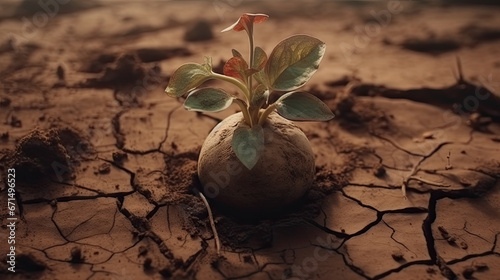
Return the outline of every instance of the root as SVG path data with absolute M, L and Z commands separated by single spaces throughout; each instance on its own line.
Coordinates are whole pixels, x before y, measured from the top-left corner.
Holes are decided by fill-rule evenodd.
M 210 224 L 213 232 L 216 246 L 217 254 L 219 257 L 221 248 L 220 241 L 215 225 L 212 212 L 209 204 L 204 195 L 200 192 L 198 192 L 198 193 L 205 205 L 207 209 L 209 217 Z

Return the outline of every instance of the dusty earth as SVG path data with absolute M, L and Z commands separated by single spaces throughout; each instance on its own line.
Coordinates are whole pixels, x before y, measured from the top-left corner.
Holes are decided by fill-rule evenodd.
M 1 217 L 0 242 L 2 279 L 431 279 L 500 279 L 500 120 L 500 8 L 493 6 L 456 6 L 407 2 L 286 2 L 201 1 L 72 1 L 59 1 L 44 10 L 36 1 L 2 1 L 0 12 L 0 113 Z M 299 123 L 310 140 L 316 157 L 317 173 L 313 187 L 296 207 L 281 214 L 257 220 L 241 219 L 225 209 L 213 209 L 222 245 L 221 257 L 217 257 L 206 209 L 195 191 L 199 186 L 196 175 L 197 157 L 205 137 L 220 120 L 235 112 L 236 107 L 219 114 L 198 114 L 182 109 L 182 100 L 169 99 L 163 92 L 171 72 L 184 62 L 200 62 L 208 54 L 220 69 L 233 47 L 247 54 L 246 40 L 243 33 L 218 33 L 244 12 L 269 13 L 271 19 L 256 27 L 256 43 L 269 52 L 280 39 L 304 32 L 327 42 L 327 53 L 318 72 L 305 88 L 324 100 L 338 116 L 327 123 Z M 9 221 L 17 217 L 15 234 L 16 272 L 7 271 Z M 9 167 L 16 169 L 16 210 L 11 217 L 7 208 L 8 193 L 6 179 Z

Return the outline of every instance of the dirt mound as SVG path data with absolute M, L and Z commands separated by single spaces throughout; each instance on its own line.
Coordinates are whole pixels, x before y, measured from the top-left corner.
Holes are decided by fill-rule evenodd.
M 117 58 L 117 54 L 104 53 L 102 53 L 92 57 L 87 58 L 87 62 L 80 70 L 81 72 L 88 73 L 100 73 L 105 69 L 108 64 L 115 62 Z
M 409 38 L 403 41 L 400 45 L 405 49 L 406 49 L 418 52 L 433 54 L 439 54 L 456 50 L 460 48 L 461 46 L 459 42 L 452 38 L 443 37 L 443 38 L 430 37 L 426 38 Z
M 213 36 L 212 28 L 211 24 L 207 21 L 202 20 L 195 23 L 189 28 L 187 30 L 184 37 L 184 40 L 190 42 L 205 41 L 213 39 L 214 35 Z
M 94 152 L 92 145 L 84 139 L 78 131 L 68 127 L 63 127 L 46 130 L 34 129 L 25 136 L 20 139 L 14 151 L 10 151 L 5 158 L 6 165 L 16 169 L 17 181 L 36 182 L 43 179 L 48 179 L 62 181 L 69 178 L 72 172 L 73 166 L 77 165 L 83 160 L 90 157 Z
M 182 47 L 175 47 L 171 48 L 142 48 L 135 50 L 135 52 L 140 60 L 145 63 L 154 62 L 169 59 L 175 57 L 183 57 L 192 55 L 192 53 L 189 49 Z
M 100 77 L 87 79 L 81 86 L 83 87 L 100 88 L 111 88 L 113 89 L 126 87 L 132 85 L 137 81 L 141 80 L 145 77 L 146 73 L 146 69 L 140 65 L 139 59 L 137 56 L 130 54 L 126 54 L 119 57 L 114 65 L 106 68 L 104 72 Z
M 183 56 L 190 55 L 190 52 L 184 48 L 158 49 L 142 48 L 120 56 L 113 54 L 102 54 L 96 57 L 81 68 L 81 72 L 94 73 L 100 73 L 99 77 L 89 78 L 77 85 L 78 86 L 84 88 L 114 89 L 115 99 L 123 106 L 137 106 L 141 104 L 140 97 L 151 91 L 156 90 L 166 84 L 168 77 L 162 74 L 160 66 L 156 64 L 151 67 L 145 67 L 142 63 L 158 61 L 176 56 Z

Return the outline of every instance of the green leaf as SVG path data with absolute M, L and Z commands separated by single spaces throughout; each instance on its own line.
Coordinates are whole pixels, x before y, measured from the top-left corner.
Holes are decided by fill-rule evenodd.
M 211 72 L 208 68 L 209 65 L 205 64 L 188 63 L 181 66 L 176 70 L 170 78 L 169 83 L 165 91 L 169 96 L 174 97 L 179 97 L 200 85 L 207 80 L 211 78 Z
M 204 88 L 191 91 L 187 97 L 184 103 L 184 107 L 188 110 L 192 111 L 211 112 L 216 112 L 221 111 L 229 107 L 233 103 L 234 98 L 224 91 L 220 89 L 210 88 Z
M 266 63 L 267 59 L 267 55 L 263 49 L 259 47 L 256 47 L 254 51 L 254 60 L 252 66 L 252 68 L 258 71 L 262 70 L 264 67 Z
M 260 125 L 254 125 L 252 128 L 248 127 L 240 127 L 235 130 L 233 135 L 232 142 L 232 147 L 234 152 L 240 161 L 250 170 L 254 167 L 261 155 L 264 149 L 264 131 Z
M 285 94 L 276 101 L 277 112 L 282 116 L 290 120 L 307 121 L 326 121 L 332 119 L 334 115 L 325 103 L 324 103 L 318 98 L 306 92 L 290 92 Z
M 272 89 L 280 91 L 288 91 L 297 89 L 305 84 L 316 71 L 325 52 L 325 44 L 321 41 L 313 37 L 306 35 L 295 35 L 280 42 L 274 49 L 268 59 L 265 69 L 269 84 Z
M 269 87 L 269 83 L 266 76 L 265 71 L 264 69 L 263 69 L 256 73 L 255 73 L 253 77 L 257 80 L 257 82 L 263 85 L 267 88 L 271 88 Z
M 269 91 L 264 85 L 260 84 L 256 87 L 255 87 L 253 96 L 251 101 L 252 105 L 252 107 L 259 108 L 261 108 L 263 104 L 268 103 Z
M 225 64 L 223 68 L 223 74 L 227 76 L 233 77 L 238 79 L 245 83 L 246 83 L 247 78 L 248 64 L 243 58 L 235 56 L 228 60 Z
M 243 58 L 243 55 L 242 57 L 241 53 L 234 49 L 232 49 L 232 53 L 234 57 L 238 57 Z

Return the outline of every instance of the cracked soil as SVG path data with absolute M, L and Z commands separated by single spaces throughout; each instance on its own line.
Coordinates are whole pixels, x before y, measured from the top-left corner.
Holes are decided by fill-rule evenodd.
M 42 11 L 35 1 L 14 1 L 0 4 L 0 159 L 1 180 L 0 279 L 231 279 L 276 280 L 287 279 L 500 279 L 500 54 L 500 8 L 496 6 L 458 6 L 400 1 L 398 12 L 388 12 L 388 2 L 366 3 L 313 1 L 284 3 L 224 1 L 185 2 L 181 1 L 72 1 L 58 7 L 58 14 L 48 17 L 45 25 L 28 32 L 21 18 L 33 19 L 33 14 Z M 285 212 L 256 220 L 242 219 L 226 209 L 214 208 L 215 221 L 222 243 L 222 256 L 217 256 L 206 208 L 194 190 L 200 187 L 196 173 L 198 153 L 206 136 L 218 122 L 236 111 L 236 106 L 218 114 L 203 114 L 184 111 L 181 100 L 169 99 L 163 92 L 170 74 L 182 63 L 202 61 L 205 55 L 212 56 L 215 66 L 221 67 L 234 48 L 246 53 L 246 42 L 242 33 L 218 33 L 244 12 L 267 12 L 271 19 L 256 27 L 256 43 L 268 52 L 281 39 L 297 33 L 308 33 L 326 42 L 327 51 L 319 70 L 305 89 L 324 100 L 337 117 L 326 123 L 298 123 L 311 142 L 316 158 L 316 180 L 301 202 Z M 7 272 L 8 222 L 6 173 L 8 168 L 16 168 L 16 273 Z M 212 82 L 212 86 L 236 90 L 221 83 Z

